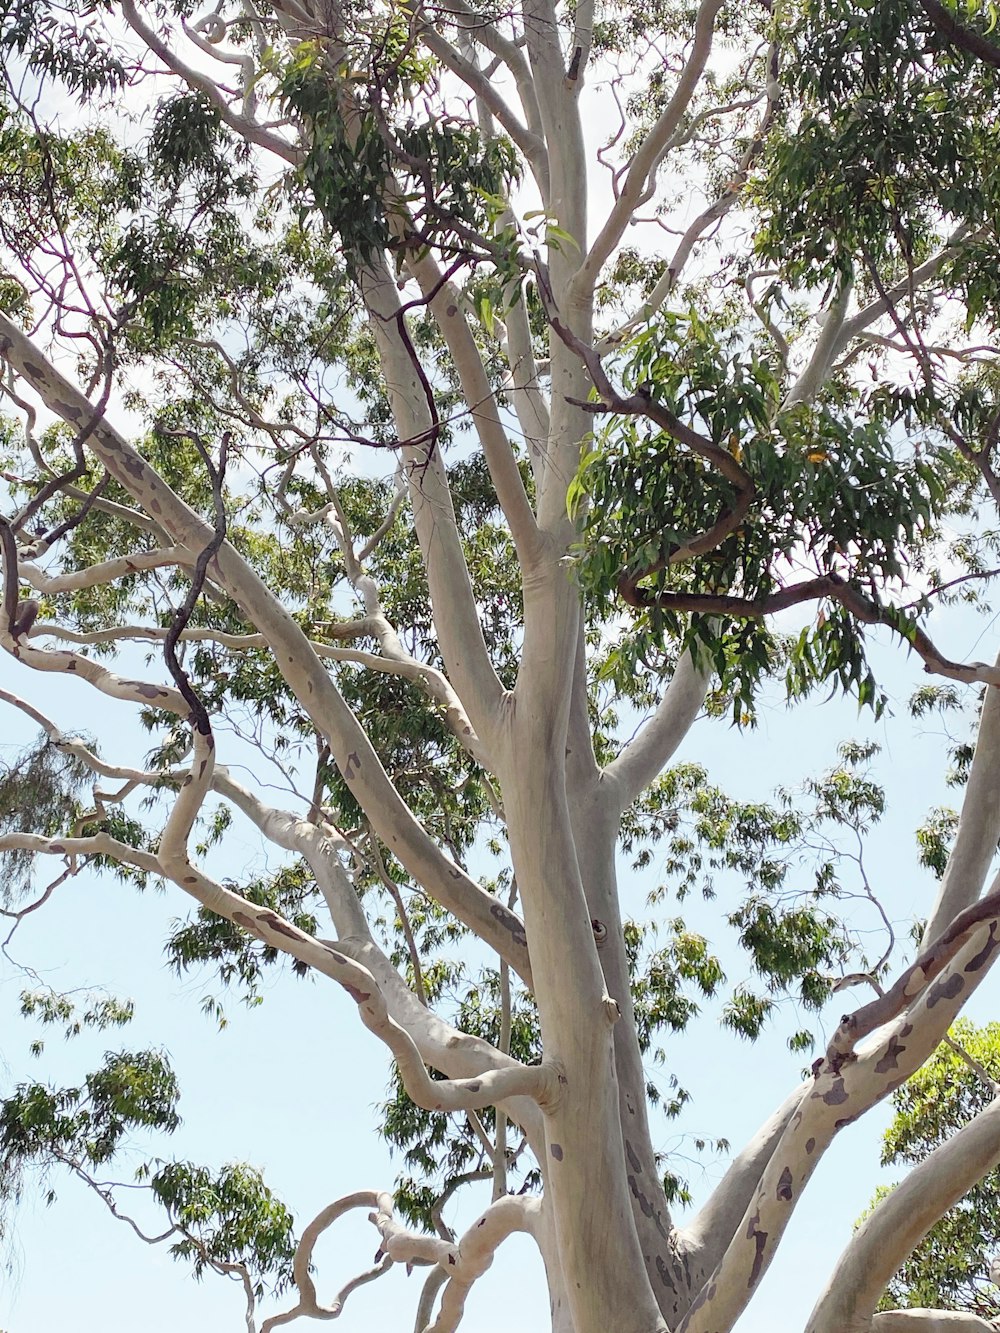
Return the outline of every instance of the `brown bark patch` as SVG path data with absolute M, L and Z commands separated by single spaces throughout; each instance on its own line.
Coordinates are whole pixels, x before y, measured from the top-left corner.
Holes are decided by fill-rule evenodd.
M 845 1090 L 843 1077 L 838 1077 L 834 1082 L 830 1089 L 823 1095 L 822 1099 L 826 1105 L 839 1105 L 848 1100 L 848 1095 Z
M 942 999 L 953 999 L 965 988 L 965 983 L 962 977 L 957 973 L 953 973 L 951 976 L 935 982 L 930 988 L 927 995 L 927 1008 L 931 1009 Z
M 898 1067 L 898 1056 L 907 1049 L 894 1034 L 890 1039 L 886 1052 L 876 1065 L 875 1069 L 877 1073 L 881 1074 Z
M 564 1154 L 562 1146 L 557 1143 L 550 1144 L 550 1152 L 552 1157 L 557 1161 L 562 1161 Z
M 983 948 L 964 968 L 966 974 L 972 973 L 982 969 L 994 953 L 1000 946 L 1000 940 L 997 936 L 997 921 L 992 921 L 989 926 L 988 938 Z

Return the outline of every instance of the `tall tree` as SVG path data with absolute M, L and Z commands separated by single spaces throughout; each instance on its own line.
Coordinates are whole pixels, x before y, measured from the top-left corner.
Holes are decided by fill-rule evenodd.
M 281 957 L 338 985 L 394 1060 L 399 1084 L 385 1127 L 419 1176 L 335 1201 L 301 1230 L 253 1172 L 176 1163 L 149 1169 L 178 1253 L 243 1280 L 252 1328 L 329 1315 L 311 1266 L 316 1240 L 345 1211 L 363 1206 L 380 1234 L 375 1276 L 393 1262 L 431 1265 L 416 1322 L 439 1333 L 458 1327 L 468 1292 L 508 1235 L 529 1232 L 545 1263 L 556 1333 L 729 1330 L 753 1297 L 815 1167 L 835 1135 L 920 1069 L 991 966 L 1000 938 L 1000 887 L 986 885 L 1000 824 L 1000 667 L 957 660 L 927 632 L 932 609 L 955 598 L 976 605 L 996 573 L 997 349 L 1000 89 L 990 7 L 962 16 L 927 0 L 793 0 L 790 5 L 466 3 L 226 0 L 200 14 L 187 0 L 4 0 L 0 147 L 6 512 L 0 645 L 28 671 L 72 674 L 142 719 L 157 741 L 145 761 L 64 731 L 19 694 L 2 694 L 40 727 L 40 744 L 9 769 L 0 804 L 8 918 L 58 909 L 60 883 L 85 869 L 167 886 L 197 906 L 168 944 L 179 968 L 207 961 L 250 994 Z M 795 697 L 832 683 L 881 708 L 863 636 L 879 625 L 947 683 L 919 705 L 986 690 L 960 818 L 924 830 L 928 860 L 944 873 L 914 962 L 862 958 L 836 917 L 837 865 L 822 854 L 807 892 L 792 894 L 791 857 L 877 819 L 882 803 L 858 748 L 813 789 L 814 809 L 730 801 L 697 766 L 666 767 L 702 709 L 751 725 L 760 688 L 777 673 Z M 841 974 L 875 983 L 690 1222 L 673 1222 L 670 1197 L 684 1188 L 655 1154 L 644 1056 L 725 980 L 708 943 L 676 920 L 664 946 L 622 914 L 615 854 L 621 840 L 640 863 L 663 852 L 679 895 L 724 865 L 743 874 L 749 895 L 729 917 L 761 983 L 728 997 L 727 1022 L 756 1037 L 782 993 L 818 1009 Z M 24 1082 L 2 1103 L 0 1163 L 8 1192 L 33 1165 L 62 1166 L 91 1181 L 136 1126 L 174 1127 L 177 1081 L 162 1054 L 117 1051 L 78 1088 Z M 820 1288 L 811 1333 L 897 1327 L 875 1308 L 893 1271 L 952 1202 L 1000 1161 L 993 1101 L 875 1208 Z M 236 809 L 291 859 L 276 875 L 218 879 L 206 859 Z M 128 1008 L 33 991 L 22 1004 L 46 1020 L 101 1027 L 127 1020 Z M 440 1195 L 485 1171 L 494 1201 L 461 1238 L 437 1226 Z M 284 810 L 225 767 L 230 734 L 247 736 L 290 794 Z M 387 451 L 396 482 L 371 481 L 344 466 L 345 445 Z M 257 1300 L 267 1281 L 290 1288 L 284 1312 L 258 1322 Z M 779 634 L 773 616 L 802 604 L 802 632 Z M 938 1315 L 908 1312 L 905 1328 L 933 1330 Z

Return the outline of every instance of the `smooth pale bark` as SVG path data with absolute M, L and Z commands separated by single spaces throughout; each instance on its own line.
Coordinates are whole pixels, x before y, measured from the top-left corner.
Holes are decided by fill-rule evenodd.
M 651 1333 L 666 1328 L 645 1272 L 623 1163 L 613 1030 L 619 1009 L 607 993 L 582 880 L 566 789 L 566 740 L 579 631 L 579 600 L 561 565 L 559 548 L 553 543 L 547 562 L 540 560 L 525 571 L 525 636 L 518 682 L 507 718 L 499 768 L 513 861 L 528 932 L 534 946 L 532 965 L 546 1059 L 553 1061 L 563 1081 L 559 1098 L 545 1108 L 546 1152 L 543 1162 L 547 1202 L 552 1210 L 565 1289 L 576 1333 Z
M 972 1186 L 1000 1163 L 1000 1097 L 910 1171 L 909 1176 L 881 1201 L 856 1232 L 841 1256 L 808 1323 L 806 1333 L 869 1333 L 875 1308 L 892 1275 L 933 1226 Z
M 488 746 L 490 731 L 503 690 L 487 652 L 440 450 L 436 445 L 433 419 L 428 398 L 429 389 L 403 323 L 405 317 L 397 288 L 383 259 L 374 258 L 363 272 L 360 281 L 401 446 L 416 534 L 423 557 L 439 644 L 448 674 L 465 705 L 476 729 Z
M 995 1326 L 973 1314 L 961 1311 L 950 1311 L 916 1308 L 903 1310 L 882 1312 L 875 1315 L 871 1322 L 870 1333 L 995 1333 Z
M 725 1253 L 746 1213 L 747 1207 L 759 1187 L 762 1175 L 793 1116 L 812 1087 L 811 1082 L 797 1088 L 759 1130 L 736 1157 L 708 1200 L 690 1224 L 682 1229 L 679 1238 L 679 1246 L 687 1262 L 691 1283 L 695 1290 L 700 1290 Z
M 937 900 L 926 924 L 921 944 L 924 949 L 932 944 L 959 912 L 979 899 L 1000 835 L 1000 689 L 987 686 L 980 717 L 976 745 L 954 843 L 948 859 Z
M 789 407 L 796 403 L 810 403 L 827 378 L 837 351 L 841 344 L 841 337 L 853 290 L 853 281 L 842 280 L 832 301 L 822 317 L 823 323 L 815 347 L 805 367 L 787 394 L 784 406 Z
M 711 673 L 696 663 L 689 653 L 684 653 L 679 660 L 659 704 L 650 718 L 634 738 L 604 771 L 608 793 L 615 787 L 619 813 L 623 812 L 662 771 L 690 729 L 703 706 L 711 680 Z

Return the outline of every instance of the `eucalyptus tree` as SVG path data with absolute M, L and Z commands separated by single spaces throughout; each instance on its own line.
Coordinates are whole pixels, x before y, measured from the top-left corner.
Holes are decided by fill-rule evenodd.
M 990 9 L 957 13 L 933 0 L 796 0 L 788 5 L 472 3 L 225 0 L 202 12 L 186 0 L 4 0 L 0 218 L 5 396 L 2 645 L 27 685 L 2 697 L 39 726 L 39 744 L 11 764 L 1 794 L 9 929 L 37 909 L 57 913 L 62 883 L 83 871 L 166 885 L 193 913 L 167 943 L 179 969 L 206 963 L 251 995 L 277 960 L 332 982 L 395 1063 L 385 1130 L 416 1174 L 338 1199 L 301 1227 L 249 1167 L 148 1166 L 177 1254 L 244 1282 L 248 1328 L 337 1314 L 354 1281 L 330 1304 L 312 1262 L 317 1239 L 344 1213 L 365 1208 L 380 1237 L 373 1279 L 395 1262 L 428 1267 L 415 1322 L 438 1333 L 458 1327 L 468 1292 L 510 1234 L 528 1232 L 543 1257 L 557 1333 L 729 1330 L 751 1300 L 832 1137 L 921 1069 L 994 961 L 1000 892 L 986 883 L 1000 828 L 1000 671 L 930 637 L 930 611 L 952 600 L 978 607 L 996 570 L 997 437 L 997 53 Z M 876 625 L 940 679 L 917 702 L 982 702 L 975 746 L 960 749 L 965 807 L 923 830 L 926 857 L 943 875 L 914 961 L 862 957 L 836 915 L 838 834 L 863 832 L 883 808 L 859 747 L 811 790 L 811 807 L 730 800 L 695 763 L 668 768 L 677 745 L 703 711 L 750 726 L 761 687 L 782 676 L 792 698 L 831 684 L 882 708 L 864 637 Z M 838 985 L 871 985 L 692 1220 L 670 1216 L 684 1183 L 659 1159 L 644 1059 L 726 982 L 710 943 L 671 917 L 664 945 L 620 909 L 618 843 L 640 864 L 666 860 L 665 900 L 735 871 L 747 895 L 727 916 L 760 983 L 728 993 L 723 1013 L 735 1033 L 757 1037 L 783 994 L 816 1011 Z M 95 1175 L 138 1127 L 174 1128 L 178 1083 L 161 1053 L 118 1051 L 76 1088 L 20 1083 L 2 1103 L 0 1159 L 8 1198 L 38 1165 L 73 1171 L 120 1208 Z M 886 1283 L 923 1233 L 1000 1158 L 992 1101 L 880 1203 L 819 1286 L 811 1330 L 935 1329 L 935 1312 L 875 1313 Z M 154 734 L 145 759 L 128 729 L 101 747 L 43 714 L 30 697 L 33 672 L 75 675 Z M 222 878 L 212 871 L 235 810 L 288 858 L 273 874 Z M 126 1023 L 129 1006 L 32 990 L 23 1009 L 69 1028 Z M 441 1198 L 487 1175 L 494 1201 L 461 1237 L 441 1222 Z M 257 747 L 260 785 L 239 782 L 226 763 L 240 734 Z M 790 873 L 804 847 L 821 848 L 804 893 Z M 381 449 L 392 483 L 347 465 Z M 779 633 L 774 616 L 807 605 L 801 632 Z M 286 1292 L 276 1315 L 257 1308 L 268 1283 Z M 285 809 L 263 795 L 276 779 L 289 791 Z

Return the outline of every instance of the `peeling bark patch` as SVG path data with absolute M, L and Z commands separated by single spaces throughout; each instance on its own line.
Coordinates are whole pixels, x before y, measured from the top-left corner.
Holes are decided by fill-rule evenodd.
M 550 1152 L 552 1157 L 557 1161 L 562 1161 L 564 1155 L 562 1146 L 556 1143 L 550 1144 Z
M 23 364 L 27 374 L 37 381 L 41 382 L 45 382 L 47 378 L 45 368 L 25 360 Z
M 816 1141 L 814 1137 L 810 1137 L 805 1144 L 805 1150 L 807 1154 L 811 1154 L 814 1150 Z
M 748 1288 L 752 1288 L 759 1278 L 763 1264 L 763 1260 L 768 1236 L 767 1232 L 758 1230 L 758 1225 L 760 1218 L 759 1208 L 750 1220 L 746 1234 L 747 1238 L 755 1241 L 755 1254 L 748 1282 Z
M 776 1193 L 777 1200 L 787 1202 L 792 1200 L 793 1194 L 793 1179 L 791 1169 L 786 1165 L 780 1175 Z
M 355 1002 L 359 1005 L 370 999 L 371 992 L 363 992 L 359 988 L 348 983 L 342 983 L 343 987 Z
M 232 917 L 233 921 L 248 930 L 257 937 L 261 939 L 261 934 L 256 922 L 253 918 L 243 911 L 238 910 L 233 912 Z
M 898 1056 L 906 1050 L 906 1046 L 899 1041 L 894 1034 L 890 1039 L 886 1052 L 875 1066 L 876 1073 L 882 1074 L 898 1067 Z
M 652 1217 L 653 1213 L 653 1209 L 651 1203 L 639 1188 L 634 1176 L 630 1174 L 627 1179 L 631 1193 L 636 1200 L 641 1212 L 648 1218 Z
M 130 680 L 123 680 L 123 684 L 133 689 L 144 698 L 153 699 L 167 696 L 168 692 L 160 687 L 145 682 Z
M 79 408 L 74 405 L 63 402 L 59 400 L 53 400 L 53 408 L 64 418 L 75 422 L 79 422 L 82 414 Z
M 839 1130 L 853 1123 L 859 1118 L 860 1112 L 859 1113 L 848 1117 L 837 1119 L 834 1124 L 835 1130 Z
M 474 1093 L 478 1093 L 481 1088 L 481 1084 L 478 1080 L 468 1084 L 468 1088 L 470 1092 Z
M 64 845 L 60 843 L 53 843 L 49 845 L 52 852 L 61 853 L 65 851 Z
M 355 752 L 349 752 L 343 771 L 346 779 L 350 780 L 360 771 L 361 765 L 359 755 Z
M 509 931 L 515 943 L 527 948 L 527 940 L 524 926 L 520 920 L 500 903 L 494 903 L 490 909 L 490 913 L 503 927 Z M 462 872 L 456 872 L 456 877 Z
M 971 959 L 964 969 L 966 974 L 972 973 L 982 969 L 992 955 L 1000 946 L 1000 941 L 997 937 L 997 921 L 990 922 L 988 938 L 983 948 L 976 956 Z
M 273 912 L 267 911 L 258 914 L 258 920 L 264 921 L 274 932 L 298 941 L 301 935 Z
M 822 1099 L 826 1105 L 839 1105 L 848 1100 L 848 1095 L 845 1090 L 843 1077 L 838 1077 L 834 1082 L 830 1089 L 823 1095 Z
M 935 982 L 930 988 L 927 995 L 927 1008 L 931 1009 L 942 999 L 953 999 L 966 987 L 963 979 L 957 972 L 949 977 Z
M 625 1145 L 626 1153 L 629 1164 L 634 1172 L 638 1174 L 642 1174 L 642 1168 L 641 1163 L 630 1142 L 626 1140 Z
M 900 1030 L 899 1036 L 904 1039 L 910 1035 L 913 1030 L 913 1026 L 911 1023 L 907 1022 Z
M 672 1291 L 676 1289 L 672 1276 L 663 1261 L 662 1257 L 657 1255 L 655 1263 L 657 1273 L 662 1283 Z
M 630 1116 L 635 1116 L 635 1107 L 632 1100 L 631 1095 L 627 1093 L 625 1097 L 625 1102 L 626 1108 Z
M 348 960 L 344 955 L 326 945 L 323 946 L 337 964 L 342 965 L 346 965 Z

